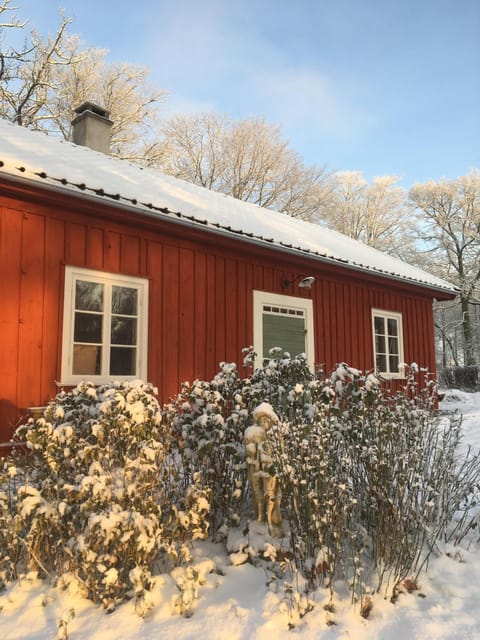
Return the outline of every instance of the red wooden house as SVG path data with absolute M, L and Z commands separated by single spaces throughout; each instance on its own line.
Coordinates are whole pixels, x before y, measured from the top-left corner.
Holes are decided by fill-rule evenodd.
M 63 386 L 70 386 L 85 378 L 98 383 L 117 378 L 143 378 L 155 383 L 163 402 L 178 391 L 182 381 L 199 377 L 210 380 L 221 361 L 241 361 L 243 347 L 253 345 L 261 358 L 276 344 L 293 353 L 305 352 L 310 363 L 323 364 L 328 370 L 341 360 L 361 369 L 376 369 L 393 378 L 402 378 L 402 362 L 415 362 L 435 370 L 432 301 L 454 297 L 455 288 L 444 281 L 335 232 L 204 189 L 87 148 L 84 143 L 95 147 L 98 135 L 90 139 L 92 123 L 106 136 L 110 123 L 91 105 L 85 105 L 77 120 L 77 145 L 0 120 L 0 442 L 8 440 L 18 419 L 32 407 L 43 405 Z

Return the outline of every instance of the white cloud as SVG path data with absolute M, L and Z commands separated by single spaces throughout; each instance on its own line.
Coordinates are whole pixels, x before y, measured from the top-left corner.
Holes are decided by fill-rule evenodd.
M 174 3 L 152 18 L 152 28 L 148 42 L 152 67 L 157 83 L 172 91 L 166 106 L 169 112 L 177 109 L 183 112 L 202 111 L 212 109 L 238 117 L 262 115 L 270 122 L 281 124 L 283 130 L 290 139 L 309 136 L 315 138 L 326 137 L 342 143 L 351 138 L 361 137 L 375 125 L 375 117 L 357 104 L 359 99 L 351 78 L 333 77 L 321 67 L 321 61 L 301 59 L 288 52 L 255 27 L 254 10 L 247 1 L 247 8 L 221 2 L 194 3 L 187 1 Z
M 269 112 L 288 130 L 307 130 L 312 134 L 338 138 L 343 141 L 363 134 L 375 125 L 375 117 L 365 109 L 355 103 L 355 97 L 350 89 L 345 87 L 341 81 L 336 81 L 321 71 L 300 66 L 290 66 L 289 68 L 271 69 L 265 74 L 256 75 L 257 92 L 264 104 L 268 104 Z

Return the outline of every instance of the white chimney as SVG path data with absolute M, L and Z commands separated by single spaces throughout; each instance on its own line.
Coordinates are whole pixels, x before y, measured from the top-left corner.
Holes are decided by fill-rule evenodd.
M 72 121 L 72 141 L 77 144 L 82 146 L 86 146 L 94 150 L 108 154 L 110 150 L 110 146 L 111 128 L 113 123 L 109 118 L 110 112 L 103 108 L 91 102 L 86 101 L 74 110 L 78 114 Z

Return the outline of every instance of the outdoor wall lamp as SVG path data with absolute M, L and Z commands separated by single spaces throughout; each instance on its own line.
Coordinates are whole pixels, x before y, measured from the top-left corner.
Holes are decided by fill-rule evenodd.
M 298 281 L 298 287 L 303 288 L 310 289 L 315 282 L 315 276 L 304 276 L 300 275 L 295 278 L 291 280 L 283 279 L 282 282 L 282 288 L 286 288 L 290 285 Z

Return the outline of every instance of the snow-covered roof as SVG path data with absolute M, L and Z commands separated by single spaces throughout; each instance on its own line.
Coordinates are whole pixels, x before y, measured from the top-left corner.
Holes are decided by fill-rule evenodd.
M 169 176 L 154 169 L 145 168 L 39 132 L 34 132 L 0 119 L 0 175 L 35 182 L 40 186 L 69 192 L 80 198 L 93 198 L 115 206 L 120 204 L 138 212 L 163 218 L 167 217 L 242 239 L 310 257 L 325 262 L 339 263 L 347 267 L 396 279 L 406 280 L 431 289 L 455 293 L 455 287 L 446 281 L 332 230 L 220 194 Z

